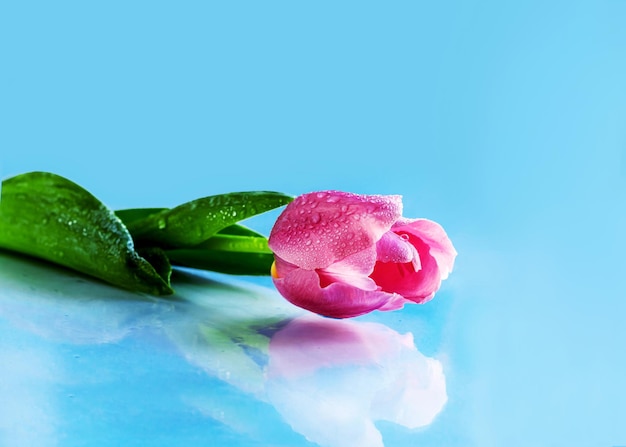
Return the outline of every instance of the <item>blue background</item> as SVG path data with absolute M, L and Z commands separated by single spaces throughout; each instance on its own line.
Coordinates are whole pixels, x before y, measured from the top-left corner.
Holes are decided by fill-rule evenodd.
M 401 330 L 414 330 L 405 321 L 422 322 L 414 334 L 422 353 L 446 353 L 449 407 L 430 428 L 415 435 L 422 445 L 518 445 L 626 445 L 623 417 L 626 412 L 626 264 L 624 260 L 626 205 L 626 1 L 589 2 L 279 2 L 5 2 L 0 8 L 2 67 L 0 71 L 0 175 L 4 178 L 31 170 L 53 171 L 76 181 L 112 207 L 171 206 L 211 193 L 265 189 L 297 194 L 322 189 L 404 195 L 405 216 L 431 218 L 445 226 L 459 253 L 456 269 L 432 304 L 374 317 Z M 257 219 L 257 228 L 268 233 L 273 216 Z M 400 442 L 410 435 L 402 432 L 391 435 Z

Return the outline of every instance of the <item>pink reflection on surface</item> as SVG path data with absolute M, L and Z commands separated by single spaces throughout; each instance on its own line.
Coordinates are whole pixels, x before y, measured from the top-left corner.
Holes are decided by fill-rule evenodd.
M 269 358 L 266 387 L 268 398 L 291 426 L 312 441 L 324 446 L 383 446 L 383 439 L 373 421 L 389 421 L 412 429 L 429 425 L 441 411 L 447 400 L 445 378 L 440 361 L 425 356 L 417 350 L 411 333 L 402 335 L 381 324 L 326 319 L 308 314 L 294 320 L 272 337 L 269 347 Z

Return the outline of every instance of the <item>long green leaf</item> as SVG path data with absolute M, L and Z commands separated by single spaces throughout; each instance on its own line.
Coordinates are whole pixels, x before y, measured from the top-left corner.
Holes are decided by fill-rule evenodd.
M 217 234 L 207 240 L 193 247 L 195 249 L 203 249 L 253 253 L 265 253 L 270 254 L 272 253 L 268 246 L 268 240 L 264 237 L 255 237 L 235 235 L 225 234 Z
M 255 237 L 266 237 L 261 234 L 243 225 L 239 224 L 236 224 L 229 226 L 218 231 L 217 235 L 233 235 Z
M 275 257 L 270 253 L 255 253 L 202 249 L 176 249 L 165 251 L 173 265 L 177 265 L 237 275 L 266 276 L 270 274 L 270 269 Z
M 122 221 L 127 226 L 131 223 L 157 213 L 169 210 L 168 208 L 134 208 L 130 209 L 116 210 L 115 213 Z M 263 235 L 241 224 L 233 224 L 218 231 L 218 234 L 225 234 L 245 236 L 264 237 Z
M 125 226 L 115 214 L 82 187 L 58 175 L 41 172 L 30 172 L 3 181 L 0 205 L 0 247 L 47 260 L 98 278 L 120 287 L 136 291 L 154 294 L 173 294 L 167 278 L 167 266 L 161 269 L 164 277 L 160 276 L 149 262 L 139 255 L 134 249 L 133 241 Z
M 120 220 L 127 226 L 133 221 L 137 221 L 146 217 L 153 214 L 167 210 L 167 208 L 135 208 L 137 209 L 132 209 L 116 210 L 115 213 Z
M 291 201 L 292 197 L 276 192 L 242 192 L 211 196 L 188 202 L 175 208 L 148 215 L 141 219 L 129 221 L 127 226 L 136 243 L 145 246 L 158 246 L 164 248 L 187 248 L 192 247 L 205 241 L 220 231 L 242 220 L 287 204 Z
M 184 249 L 169 250 L 165 253 L 173 264 L 178 265 L 239 275 L 269 275 L 274 256 L 269 248 L 266 237 L 217 234 L 206 241 L 192 248 Z

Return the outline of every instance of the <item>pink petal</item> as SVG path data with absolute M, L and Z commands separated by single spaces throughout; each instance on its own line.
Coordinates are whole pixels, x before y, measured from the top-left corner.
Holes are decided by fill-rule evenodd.
M 414 303 L 414 301 L 408 300 L 398 294 L 394 294 L 392 299 L 391 299 L 377 310 L 383 311 L 387 311 L 398 310 L 403 308 L 405 304 L 410 303 Z M 424 302 L 428 302 L 428 299 L 423 301 Z
M 320 285 L 320 278 L 315 271 L 300 269 L 291 270 L 285 277 L 273 278 L 276 288 L 286 299 L 295 305 L 324 316 L 336 318 L 348 318 L 364 314 L 379 308 L 389 300 L 393 298 L 393 294 L 379 291 L 371 291 L 363 290 L 343 282 L 335 282 L 323 288 Z
M 269 238 L 269 246 L 276 255 L 288 262 L 308 270 L 324 268 L 351 255 L 373 246 L 402 214 L 401 196 L 360 195 L 336 191 L 321 191 L 300 196 L 290 203 L 276 221 Z
M 416 272 L 413 263 L 391 263 L 377 262 L 373 272 L 370 276 L 384 291 L 398 294 L 407 299 L 417 303 L 423 303 L 431 299 L 441 283 L 441 277 L 439 268 L 436 260 L 429 252 L 429 246 L 424 242 L 412 234 L 408 234 L 410 243 L 417 249 L 421 263 L 421 269 Z
M 405 263 L 412 262 L 415 270 L 419 270 L 421 267 L 418 254 L 414 246 L 408 242 L 408 237 L 398 235 L 391 230 L 383 235 L 376 245 L 377 256 L 377 260 L 382 262 Z
M 445 231 L 438 223 L 425 219 L 409 219 L 401 218 L 392 226 L 392 231 L 396 233 L 409 233 L 417 237 L 430 247 L 429 252 L 436 260 L 439 267 L 442 280 L 447 278 L 450 272 L 452 271 L 457 253 Z
M 275 261 L 273 267 L 275 270 L 275 275 L 272 271 L 272 277 L 285 277 L 289 273 L 294 270 L 298 269 L 298 267 L 288 262 L 277 256 L 275 256 Z
M 323 269 L 317 269 L 320 279 L 322 288 L 334 282 L 344 282 L 364 290 L 375 290 L 378 288 L 374 281 L 369 276 L 373 271 L 376 261 L 377 254 L 374 246 L 351 255 Z

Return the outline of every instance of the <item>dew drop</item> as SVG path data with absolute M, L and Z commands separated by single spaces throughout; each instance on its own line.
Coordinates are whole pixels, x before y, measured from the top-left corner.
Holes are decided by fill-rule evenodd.
M 305 245 L 309 246 L 310 244 L 311 246 L 311 240 L 306 240 Z
M 316 224 L 320 222 L 321 218 L 319 213 L 313 213 L 311 216 L 311 222 L 314 224 Z
M 167 224 L 165 219 L 159 219 L 157 223 L 158 228 L 161 229 L 161 230 L 166 228 Z

